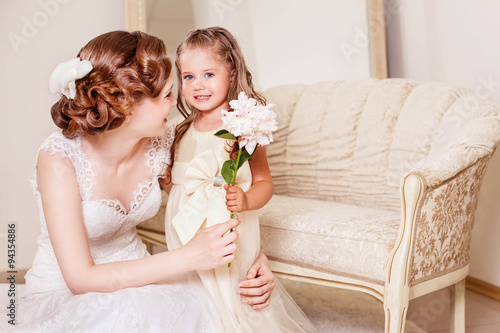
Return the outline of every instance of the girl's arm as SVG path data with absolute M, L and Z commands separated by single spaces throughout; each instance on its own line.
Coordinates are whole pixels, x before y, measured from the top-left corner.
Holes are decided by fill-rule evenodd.
M 75 294 L 81 294 L 89 292 L 110 292 L 124 288 L 141 286 L 157 282 L 178 274 L 193 270 L 203 270 L 225 265 L 233 260 L 236 247 L 233 243 L 237 237 L 237 232 L 225 233 L 240 223 L 237 219 L 225 222 L 203 230 L 184 246 L 176 250 L 164 252 L 140 259 L 102 264 L 96 265 L 92 259 L 82 215 L 80 194 L 74 167 L 69 160 L 42 150 L 39 154 L 38 163 L 38 185 L 41 196 L 45 218 L 52 246 L 64 279 L 70 290 Z
M 227 206 L 229 211 L 239 212 L 258 209 L 263 207 L 271 199 L 273 191 L 273 186 L 270 172 L 267 160 L 266 149 L 259 146 L 248 161 L 250 165 L 252 176 L 252 187 L 245 193 L 241 188 L 236 186 L 224 186 L 227 192 L 226 199 Z

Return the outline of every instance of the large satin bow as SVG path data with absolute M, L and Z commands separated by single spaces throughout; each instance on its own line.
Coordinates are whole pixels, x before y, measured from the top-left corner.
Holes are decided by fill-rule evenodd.
M 225 182 L 220 177 L 217 159 L 212 151 L 209 150 L 196 156 L 189 164 L 186 170 L 184 184 L 187 194 L 191 196 L 174 218 L 173 217 L 172 223 L 183 245 L 193 238 L 206 220 L 206 227 L 212 226 L 218 223 L 224 222 L 230 219 L 230 213 L 227 209 L 225 202 L 225 198 L 226 192 L 222 186 Z M 237 183 L 238 186 L 243 185 Z

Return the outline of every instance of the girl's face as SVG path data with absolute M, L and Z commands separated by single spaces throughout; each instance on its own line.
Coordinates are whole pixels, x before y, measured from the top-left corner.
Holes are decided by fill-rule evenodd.
M 180 62 L 182 78 L 182 87 L 183 95 L 187 103 L 205 114 L 209 113 L 219 117 L 221 116 L 220 109 L 229 109 L 228 96 L 228 92 L 233 79 L 231 74 L 223 62 L 219 60 L 215 54 L 209 50 L 201 48 L 187 49 L 180 57 Z
M 140 132 L 140 136 L 149 137 L 160 136 L 165 133 L 165 125 L 167 121 L 166 117 L 170 114 L 170 109 L 177 104 L 176 99 L 172 92 L 172 89 L 174 78 L 171 73 L 162 91 L 158 97 L 154 98 L 147 98 L 138 106 L 132 112 L 131 122 L 135 131 Z

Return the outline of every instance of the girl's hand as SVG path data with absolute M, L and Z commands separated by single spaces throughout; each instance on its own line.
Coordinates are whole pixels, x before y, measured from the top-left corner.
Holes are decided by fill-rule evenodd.
M 185 245 L 179 249 L 183 252 L 188 270 L 206 270 L 225 265 L 233 261 L 235 257 L 234 254 L 237 248 L 233 242 L 238 238 L 238 233 L 235 229 L 233 232 L 228 232 L 240 224 L 240 220 L 236 218 L 204 229 L 197 234 Z
M 241 281 L 239 284 L 240 289 L 239 291 L 241 295 L 250 297 L 243 297 L 242 302 L 251 305 L 254 310 L 266 308 L 270 303 L 270 297 L 274 287 L 274 276 L 270 268 L 267 257 L 261 252 L 247 273 L 247 280 Z
M 226 204 L 229 211 L 236 212 L 242 212 L 248 210 L 248 199 L 246 194 L 240 187 L 224 185 L 224 189 L 226 190 Z

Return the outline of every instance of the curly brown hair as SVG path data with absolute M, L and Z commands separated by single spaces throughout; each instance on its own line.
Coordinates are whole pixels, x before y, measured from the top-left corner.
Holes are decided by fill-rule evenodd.
M 113 31 L 101 35 L 93 39 L 81 49 L 77 56 L 81 59 L 90 61 L 93 67 L 92 71 L 83 78 L 76 80 L 76 94 L 74 99 L 69 99 L 63 95 L 51 108 L 51 115 L 54 122 L 62 131 L 65 136 L 71 138 L 83 134 L 95 134 L 116 128 L 122 125 L 128 113 L 143 102 L 145 98 L 155 98 L 160 94 L 171 72 L 172 62 L 168 59 L 164 42 L 158 38 L 139 31 L 132 32 L 122 31 Z
M 199 115 L 200 111 L 185 102 L 182 92 L 182 71 L 180 63 L 180 56 L 187 50 L 195 48 L 203 48 L 212 51 L 220 60 L 226 64 L 229 71 L 235 70 L 235 76 L 232 84 L 230 85 L 227 98 L 228 101 L 237 99 L 239 92 L 244 92 L 248 97 L 253 98 L 262 105 L 266 105 L 266 101 L 263 95 L 255 91 L 252 80 L 252 74 L 248 68 L 236 38 L 227 30 L 221 27 L 212 27 L 204 29 L 200 29 L 189 32 L 182 43 L 178 47 L 176 51 L 176 59 L 175 63 L 178 80 L 178 86 L 177 105 L 180 112 L 186 119 L 176 127 L 175 139 L 171 151 L 171 167 L 173 163 L 175 152 L 183 136 L 186 132 L 191 124 Z M 237 144 L 233 144 L 229 149 L 229 153 L 232 159 L 236 157 L 238 150 Z

